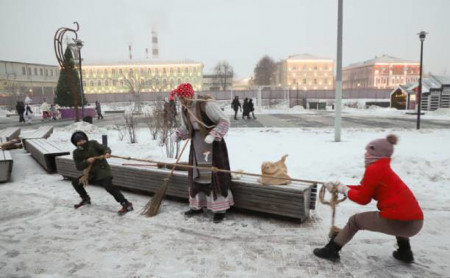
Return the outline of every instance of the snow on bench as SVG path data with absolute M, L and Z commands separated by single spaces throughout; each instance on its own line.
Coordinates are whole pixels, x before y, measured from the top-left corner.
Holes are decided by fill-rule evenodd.
M 30 139 L 26 140 L 26 149 L 31 155 L 48 173 L 52 173 L 56 172 L 56 165 L 55 158 L 58 156 L 66 155 L 70 154 L 71 151 L 63 150 L 54 143 L 49 141 L 45 139 Z
M 310 210 L 315 208 L 315 203 L 317 191 L 317 186 L 312 184 L 302 183 L 295 182 L 288 186 L 264 186 L 258 183 L 254 180 L 246 179 L 240 180 L 232 180 L 231 189 L 232 190 L 236 208 L 263 213 L 291 218 L 303 222 L 310 216 Z M 164 178 L 168 177 L 170 170 L 164 168 L 160 169 L 147 167 L 126 166 L 120 165 L 126 161 L 112 158 L 108 159 L 114 179 L 114 184 L 123 189 L 140 192 L 152 193 L 156 192 L 163 182 Z M 173 175 L 170 179 L 168 188 L 166 194 L 168 196 L 188 199 L 188 179 L 186 171 L 174 171 Z M 65 178 L 73 178 L 82 176 L 82 172 L 77 170 L 73 161 L 72 156 L 60 156 L 56 158 L 57 171 Z
M 5 150 L 0 150 L 0 182 L 5 182 L 9 181 L 11 175 L 13 164 L 13 160 L 10 152 Z
M 11 128 L 7 128 L 0 131 L 0 139 L 2 143 L 15 139 L 18 139 L 21 131 L 21 129 L 17 127 L 9 127 Z
M 43 139 L 41 138 L 47 139 L 53 132 L 53 126 L 42 126 L 37 129 L 30 132 L 28 132 L 21 137 L 22 138 L 22 142 L 25 150 L 28 151 L 26 141 L 30 139 Z

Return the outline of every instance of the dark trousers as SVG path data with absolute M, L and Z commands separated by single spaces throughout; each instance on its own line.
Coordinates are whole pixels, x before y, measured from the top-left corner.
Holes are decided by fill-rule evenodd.
M 99 113 L 98 114 L 98 120 L 103 119 L 103 116 L 101 112 Z
M 25 120 L 23 114 L 24 113 L 19 113 L 19 122 L 25 122 Z
M 365 230 L 377 232 L 395 236 L 398 238 L 408 238 L 417 234 L 421 229 L 423 225 L 423 220 L 404 221 L 387 219 L 380 216 L 378 211 L 370 211 L 368 212 L 358 213 L 349 218 L 348 222 L 341 232 L 336 237 L 333 241 L 341 247 L 348 243 L 359 230 Z
M 118 202 L 122 204 L 123 203 L 127 201 L 123 195 L 119 190 L 118 188 L 113 185 L 112 181 L 112 177 L 108 177 L 100 180 L 90 181 L 90 183 L 104 187 L 106 191 L 112 195 L 115 199 Z M 89 197 L 82 183 L 80 183 L 79 178 L 76 178 L 72 180 L 72 184 L 77 193 L 79 194 L 82 199 L 89 198 Z
M 238 109 L 234 109 L 235 112 L 234 119 L 237 120 L 237 117 Z

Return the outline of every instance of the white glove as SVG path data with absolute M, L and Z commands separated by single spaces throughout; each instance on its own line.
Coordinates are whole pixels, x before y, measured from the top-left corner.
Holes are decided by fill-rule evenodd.
M 341 183 L 337 181 L 335 182 L 328 182 L 324 184 L 324 185 L 331 194 L 335 185 L 336 187 L 337 185 L 337 192 L 343 194 L 347 196 L 347 192 L 351 189 L 346 186 L 341 184 Z
M 204 143 L 211 144 L 212 144 L 215 138 L 213 135 L 210 135 L 206 136 L 206 137 L 204 141 L 206 142 Z
M 170 137 L 173 142 L 177 142 L 178 140 L 178 136 L 176 132 L 173 132 Z
M 346 197 L 348 193 L 348 192 L 350 189 L 350 188 L 344 185 L 340 184 L 337 187 L 337 191 L 340 193 L 345 195 Z
M 333 189 L 334 185 L 334 182 L 328 182 L 324 184 L 324 185 L 328 191 L 329 192 L 331 193 Z

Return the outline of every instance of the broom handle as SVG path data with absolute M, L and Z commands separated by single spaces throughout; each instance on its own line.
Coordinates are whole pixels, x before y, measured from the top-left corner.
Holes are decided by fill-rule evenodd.
M 184 145 L 182 150 L 175 163 L 172 167 L 171 172 L 169 176 L 170 177 L 172 176 L 175 169 L 183 153 L 187 146 L 189 141 L 191 140 L 189 139 L 187 139 L 185 144 Z
M 289 178 L 279 177 L 275 177 L 271 176 L 252 173 L 250 173 L 242 171 L 236 171 L 226 170 L 214 167 L 205 167 L 183 164 L 178 164 L 178 160 L 174 163 L 167 163 L 154 161 L 150 160 L 142 159 L 127 157 L 123 156 L 111 155 L 111 157 L 119 158 L 129 160 L 141 161 L 144 162 L 159 163 L 167 165 L 173 165 L 172 171 L 171 174 L 172 174 L 175 167 L 178 166 L 181 168 L 190 168 L 202 170 L 211 170 L 211 171 L 227 173 L 234 174 L 240 174 L 250 176 L 269 178 L 275 179 L 280 179 L 294 181 L 310 183 L 315 184 L 324 184 L 327 182 L 320 181 L 300 179 Z

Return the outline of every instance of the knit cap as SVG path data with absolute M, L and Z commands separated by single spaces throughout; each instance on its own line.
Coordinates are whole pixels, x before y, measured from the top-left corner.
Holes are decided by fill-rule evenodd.
M 385 138 L 377 139 L 372 141 L 367 144 L 366 149 L 368 155 L 366 155 L 365 160 L 366 167 L 379 159 L 383 157 L 388 157 L 389 159 L 392 155 L 394 150 L 394 146 L 398 141 L 398 139 L 396 135 L 390 134 L 392 135 L 389 135 Z

